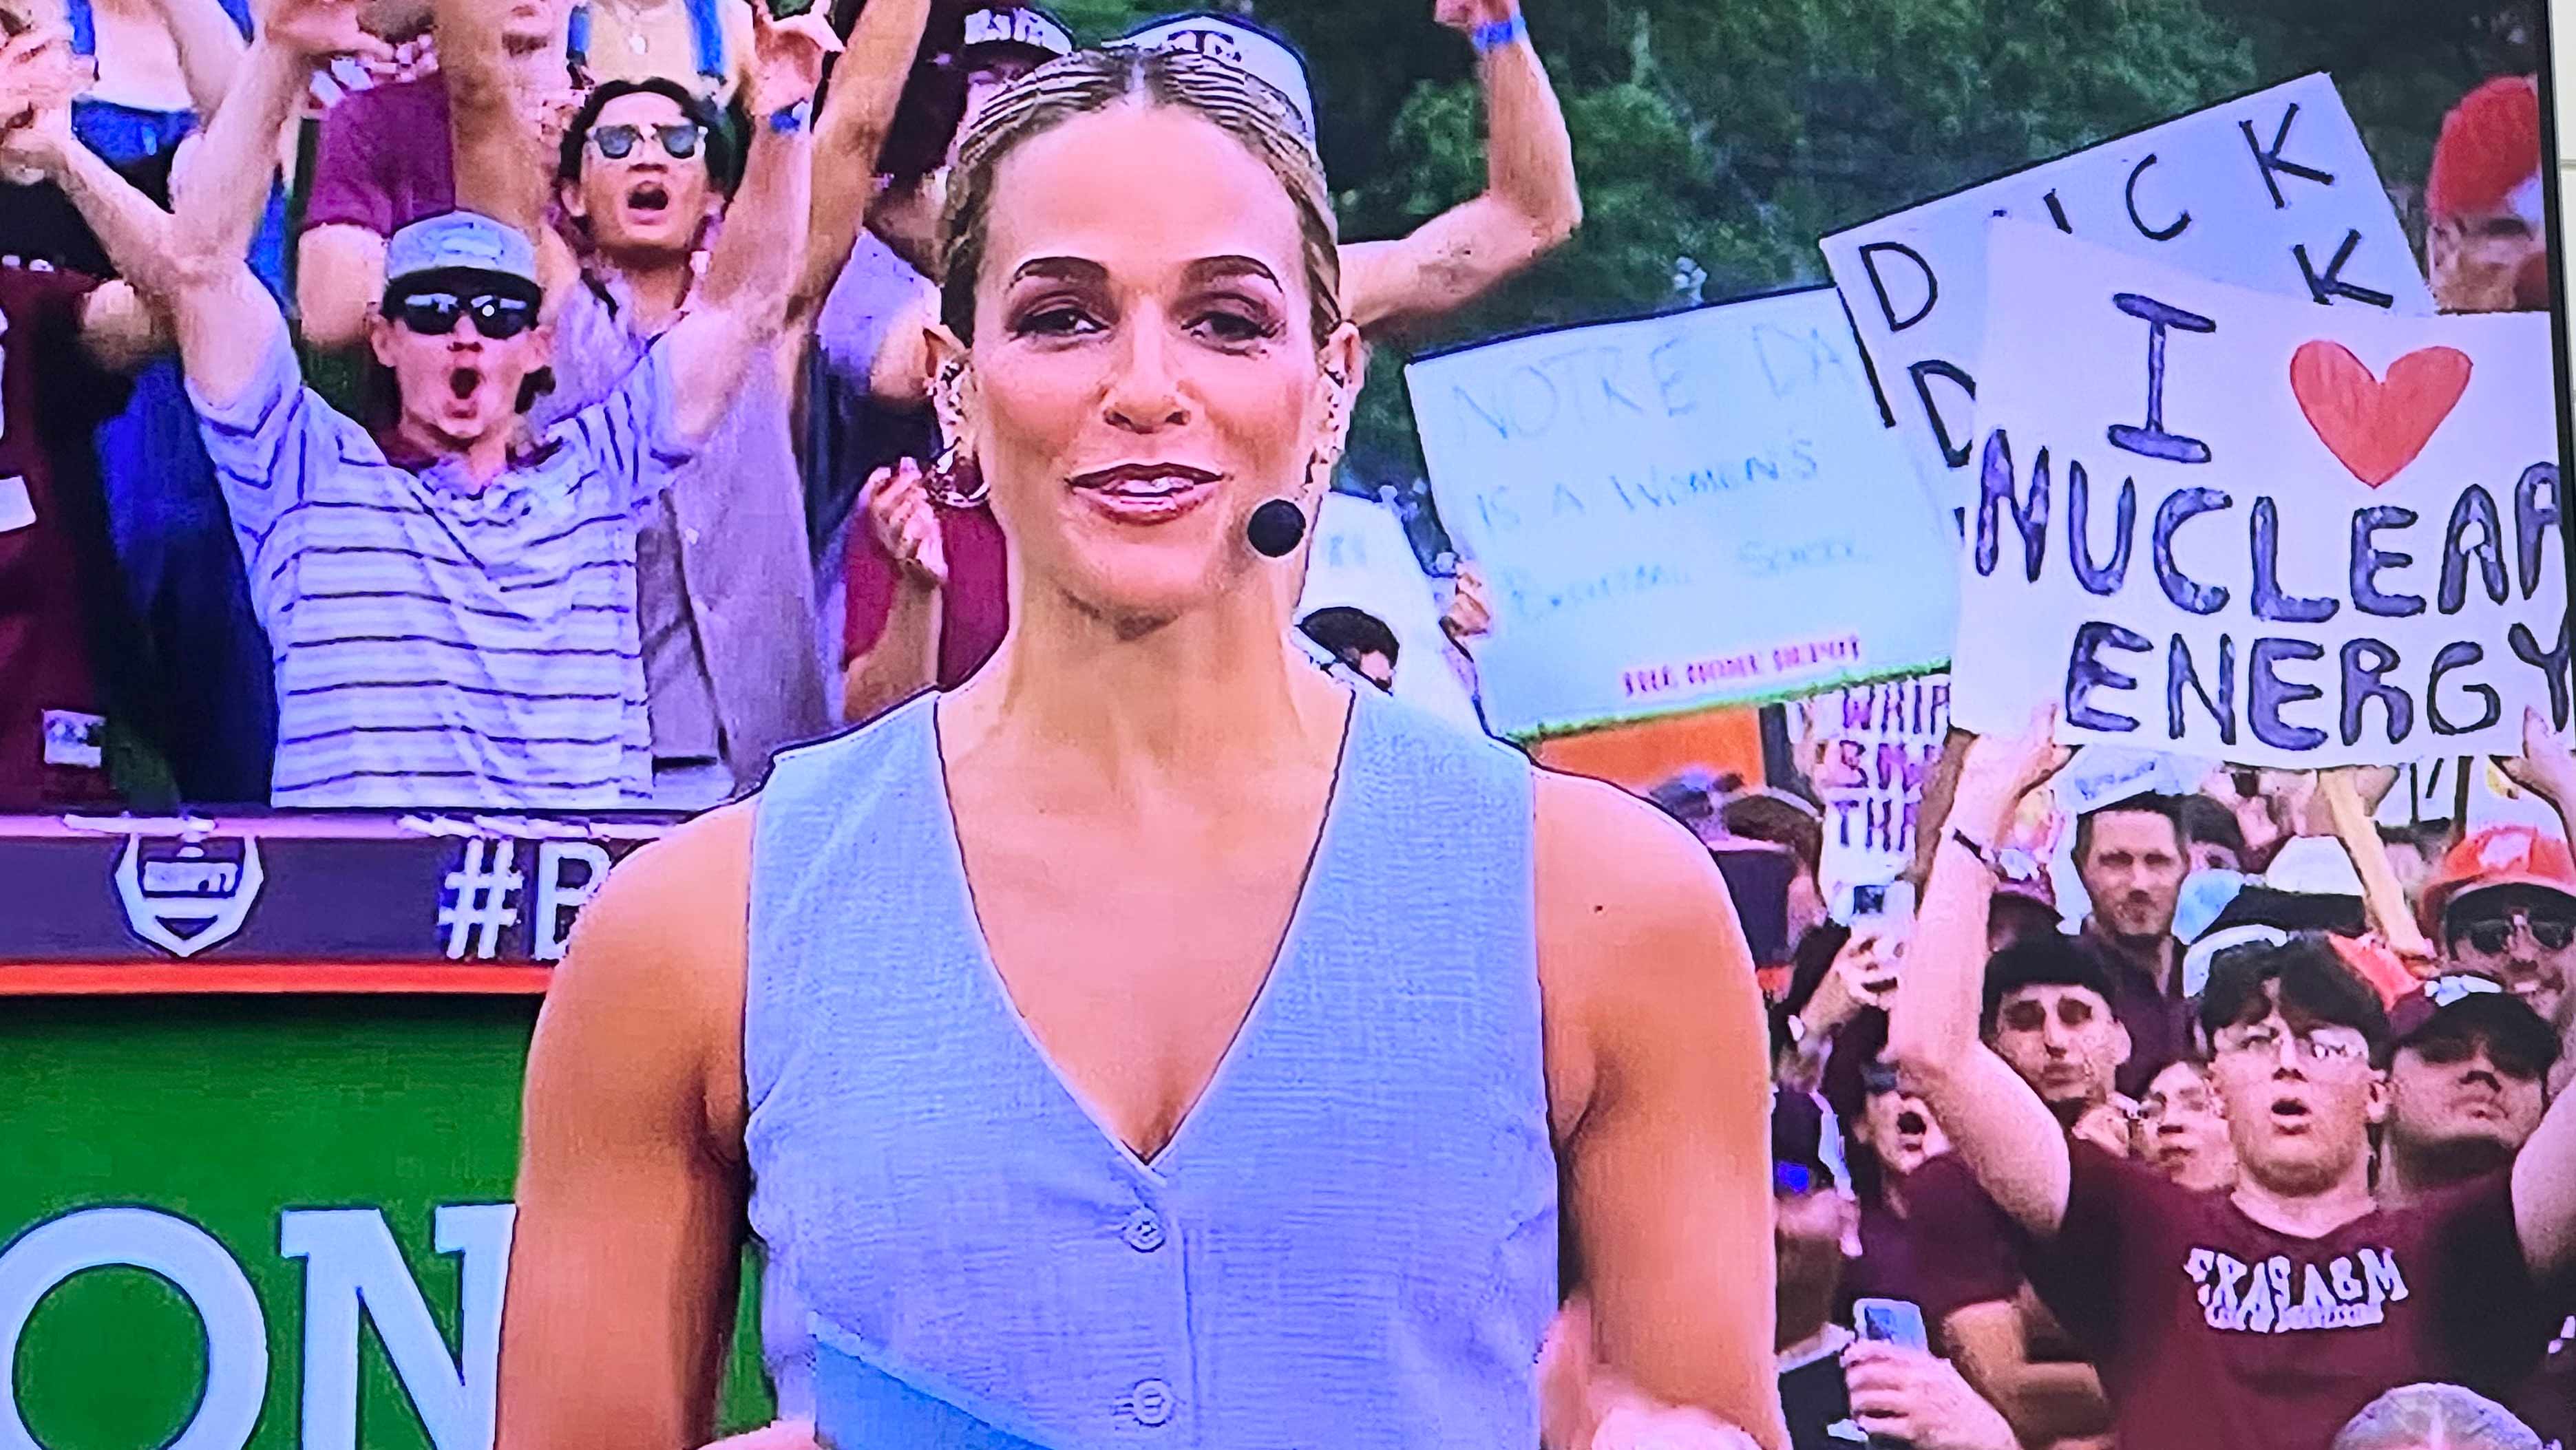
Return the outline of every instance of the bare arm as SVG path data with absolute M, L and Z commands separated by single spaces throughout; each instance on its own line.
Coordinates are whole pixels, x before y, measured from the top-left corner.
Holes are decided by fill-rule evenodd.
M 383 293 L 386 238 L 363 226 L 332 224 L 308 228 L 298 240 L 296 282 L 300 324 L 306 341 L 316 347 L 334 351 L 359 347 L 367 340 L 367 324 Z
M 539 253 L 541 279 L 549 299 L 557 298 L 578 276 L 570 249 L 545 221 L 556 168 L 547 154 L 545 108 L 559 106 L 562 97 L 528 97 L 515 79 L 503 39 L 504 6 L 488 0 L 436 0 L 433 5 L 440 67 L 449 96 L 450 132 L 458 207 L 498 219 L 527 235 Z
M 1569 131 L 1556 95 L 1535 49 L 1525 35 L 1482 56 L 1480 70 L 1488 114 L 1488 183 L 1485 192 L 1440 215 L 1400 240 L 1343 247 L 1344 292 L 1349 314 L 1363 330 L 1393 320 L 1439 316 L 1470 303 L 1571 237 L 1581 222 L 1582 208 Z M 1443 21 L 1468 27 L 1518 15 L 1518 0 L 1447 0 L 1441 10 Z
M 873 719 L 934 685 L 941 627 L 938 588 L 907 579 L 898 582 L 886 622 L 876 641 L 847 665 L 843 679 L 845 723 L 855 725 Z
M 1890 1014 L 1888 1054 L 1926 1100 L 1980 1184 L 2010 1217 L 2036 1236 L 2053 1237 L 2064 1220 L 2072 1172 L 2065 1132 L 2036 1093 L 1981 1041 L 1980 1029 L 1989 908 L 1994 882 L 1990 869 L 1946 830 L 1936 848 L 1903 973 Z M 1947 825 L 1991 849 L 2022 795 L 2046 776 L 2048 721 L 2021 740 L 1981 739 L 1968 748 Z
M 753 135 L 742 183 L 726 215 L 726 226 L 709 262 L 699 299 L 657 344 L 670 375 L 674 428 L 684 439 L 702 439 L 724 415 L 757 351 L 777 339 L 786 321 L 786 292 L 800 269 L 813 158 L 810 128 L 782 130 L 770 124 L 771 114 L 809 99 L 819 76 L 823 53 L 809 29 L 794 31 L 755 12 L 762 50 L 752 86 Z
M 1562 1180 L 1603 1361 L 1655 1402 L 1713 1413 L 1773 1449 L 1787 1444 L 1777 1394 L 1765 1027 L 1752 965 L 1722 879 L 1704 847 L 1640 803 L 1594 781 L 1539 775 L 1537 880 L 1541 986 L 1548 1005 L 1548 1069 Z
M 528 1061 L 515 1232 L 502 1328 L 497 1450 L 623 1450 L 700 1445 L 709 1439 L 734 1313 L 747 1179 L 740 1148 L 743 1107 L 739 1050 L 751 819 L 746 807 L 714 813 L 620 865 L 583 916 L 545 998 Z
M 1946 1317 L 1942 1329 L 1964 1378 L 1982 1395 L 2002 1411 L 2024 1443 L 2043 1444 L 2066 1438 L 2107 1433 L 2111 1416 L 2096 1371 L 2081 1362 L 2033 1362 L 2023 1312 L 2010 1300 L 1966 1306 Z
M 2513 1165 L 2511 1187 L 2517 1228 L 2526 1262 L 2536 1277 L 2547 1279 L 2576 1266 L 2576 1108 L 2576 1091 L 2561 1090 Z M 2510 778 L 2548 802 L 2560 819 L 2563 832 L 2576 833 L 2576 757 L 2556 738 L 2547 721 L 2535 711 L 2526 713 L 2523 756 L 2502 764 Z
M 2362 770 L 2348 768 L 2321 772 L 2318 786 L 2332 831 L 2352 861 L 2362 885 L 2366 920 L 2383 941 L 2421 975 L 2430 975 L 2439 952 L 2422 934 L 2372 818 L 2376 802 L 2396 780 L 2394 772 L 2372 767 L 2375 779 L 2365 780 Z
M 232 87 L 248 48 L 244 37 L 216 0 L 158 0 L 157 10 L 172 37 L 192 105 L 201 120 L 213 117 Z
M 811 317 L 829 293 L 856 240 L 874 196 L 878 160 L 932 8 L 932 0 L 874 0 L 860 12 L 814 128 L 817 172 L 831 181 L 814 189 L 809 216 L 806 257 L 789 304 L 788 323 L 794 329 Z
M 221 408 L 239 397 L 284 333 L 284 318 L 246 264 L 249 244 L 273 183 L 276 139 L 308 82 L 314 58 L 263 35 L 245 58 L 234 92 L 202 133 L 194 160 L 174 176 L 172 247 L 175 263 L 171 288 L 162 299 L 176 323 L 183 364 L 190 380 L 209 403 Z

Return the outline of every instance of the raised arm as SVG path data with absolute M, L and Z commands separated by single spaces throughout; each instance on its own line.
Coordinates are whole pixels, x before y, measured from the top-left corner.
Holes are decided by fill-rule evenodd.
M 357 0 L 273 0 L 226 101 L 200 136 L 194 155 L 174 176 L 169 273 L 165 284 L 147 280 L 144 286 L 172 314 L 187 375 L 207 403 L 219 408 L 237 399 L 284 336 L 284 320 L 247 265 L 248 248 L 274 184 L 278 138 L 299 103 L 314 67 L 333 54 L 381 51 L 382 43 L 359 29 Z
M 1521 19 L 1519 0 L 1437 0 L 1439 20 L 1472 36 L 1511 34 L 1511 38 L 1484 51 L 1479 64 L 1488 117 L 1488 184 L 1485 192 L 1434 218 L 1401 240 L 1347 245 L 1342 250 L 1344 289 L 1348 312 L 1363 330 L 1388 321 L 1438 316 L 1464 306 L 1570 238 L 1583 218 L 1571 140 L 1560 105 Z
M 1654 1404 L 1713 1415 L 1775 1450 L 1787 1443 L 1776 1391 L 1774 1278 L 1766 1030 L 1752 963 L 1723 881 L 1705 847 L 1642 804 L 1598 783 L 1545 774 L 1538 778 L 1537 908 L 1551 1098 L 1568 1215 L 1601 1363 Z M 1590 1444 L 1580 1415 L 1574 1437 L 1554 1429 L 1551 1444 Z
M 54 183 L 72 201 L 123 277 L 89 290 L 80 305 L 79 340 L 92 362 L 109 371 L 130 371 L 168 348 L 167 328 L 137 294 L 134 277 L 168 275 L 168 216 L 73 136 L 67 106 L 73 90 L 67 32 L 53 26 L 28 30 L 0 43 L 0 118 L 18 117 L 16 125 L 0 119 L 0 161 L 31 168 Z
M 860 13 L 815 123 L 816 184 L 811 201 L 805 259 L 789 303 L 787 326 L 798 330 L 822 306 L 850 253 L 874 197 L 878 161 L 932 8 L 932 0 L 871 0 Z
M 548 137 L 558 133 L 566 96 L 528 97 L 514 76 L 503 37 L 506 6 L 490 0 L 434 0 L 433 11 L 441 70 L 449 96 L 450 132 L 458 208 L 487 215 L 527 234 L 539 252 L 541 280 L 552 298 L 578 275 L 571 250 L 545 221 L 557 166 L 549 153 Z
M 2048 742 L 2053 716 L 2019 739 L 1979 738 L 1967 750 L 1941 842 L 1937 844 L 1890 1017 L 1888 1053 L 1913 1090 L 1922 1094 L 1980 1184 L 2005 1212 L 2033 1234 L 2053 1237 L 2065 1217 L 2071 1173 L 2066 1134 L 2037 1093 L 1982 1041 L 1980 1030 L 1993 870 L 1959 839 L 1963 835 L 1990 854 L 2021 798 L 2053 772 L 2061 756 Z
M 192 105 L 202 122 L 215 114 L 232 87 L 248 48 L 245 38 L 217 0 L 156 0 L 156 7 L 173 40 Z
M 2526 1260 L 2536 1277 L 2546 1279 L 2576 1266 L 2576 1108 L 2576 1092 L 2554 1082 L 2555 1096 L 2547 1114 L 2514 1162 L 2512 1184 L 2515 1218 Z M 2519 759 L 2503 763 L 2509 777 L 2551 805 L 2571 839 L 2576 839 L 2576 760 L 2537 711 L 2526 713 L 2524 752 Z
M 813 155 L 810 131 L 799 112 L 816 90 L 829 36 L 815 11 L 793 22 L 772 22 L 764 8 L 755 12 L 756 51 L 750 97 L 753 135 L 742 182 L 727 213 L 722 235 L 712 254 L 699 298 L 657 346 L 669 371 L 675 431 L 685 440 L 703 439 L 727 410 L 757 349 L 776 340 L 786 321 L 786 294 L 801 265 Z
M 714 814 L 623 863 L 584 913 L 546 996 L 528 1060 L 514 1240 L 501 1331 L 497 1450 L 628 1450 L 701 1445 L 709 1438 L 735 1309 L 746 1183 L 741 1147 L 740 1033 L 751 816 L 739 809 Z

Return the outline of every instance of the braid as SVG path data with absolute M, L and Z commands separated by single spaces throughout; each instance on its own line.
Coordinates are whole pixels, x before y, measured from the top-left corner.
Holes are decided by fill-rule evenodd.
M 1298 210 L 1315 342 L 1318 347 L 1342 323 L 1338 234 L 1323 169 L 1289 102 L 1266 83 L 1230 65 L 1189 52 L 1122 48 L 1085 51 L 1051 62 L 997 95 L 962 139 L 942 218 L 939 251 L 942 320 L 958 338 L 971 344 L 975 317 L 974 289 L 985 251 L 995 179 L 1003 161 L 1022 144 L 1073 119 L 1131 101 L 1192 111 L 1235 138 L 1271 171 Z

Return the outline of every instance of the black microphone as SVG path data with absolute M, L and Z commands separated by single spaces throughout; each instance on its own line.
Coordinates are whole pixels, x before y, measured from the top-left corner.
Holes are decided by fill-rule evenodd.
M 1246 527 L 1246 537 L 1253 549 L 1271 559 L 1284 558 L 1296 549 L 1304 537 L 1308 521 L 1296 504 L 1284 498 L 1275 498 L 1262 503 L 1252 514 Z

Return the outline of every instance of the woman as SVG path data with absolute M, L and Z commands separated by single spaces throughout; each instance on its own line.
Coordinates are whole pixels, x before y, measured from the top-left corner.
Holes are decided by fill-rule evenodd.
M 956 692 L 922 696 L 869 729 L 787 757 L 760 798 L 713 814 L 632 860 L 588 909 L 536 1033 L 502 1371 L 500 1446 L 693 1445 L 707 1433 L 747 1215 L 770 1265 L 765 1348 L 791 1415 L 819 1391 L 842 1450 L 922 1443 L 962 1418 L 1044 1445 L 1527 1445 L 1538 1423 L 1540 1345 L 1558 1306 L 1559 1212 L 1587 1281 L 1553 1370 L 1575 1390 L 1552 1444 L 1588 1444 L 1627 1393 L 1740 1424 L 1777 1447 L 1763 1021 L 1741 935 L 1707 851 L 1643 805 L 1328 681 L 1285 644 L 1294 581 L 1246 545 L 1246 521 L 1269 499 L 1313 512 L 1347 427 L 1359 340 L 1339 311 L 1334 225 L 1319 164 L 1280 100 L 1219 62 L 1132 51 L 1064 59 L 999 96 L 964 143 L 942 230 L 947 285 L 934 351 L 942 423 L 979 466 L 1013 551 L 1012 627 L 994 661 Z M 877 1407 L 866 1429 L 833 1423 L 837 1398 Z

